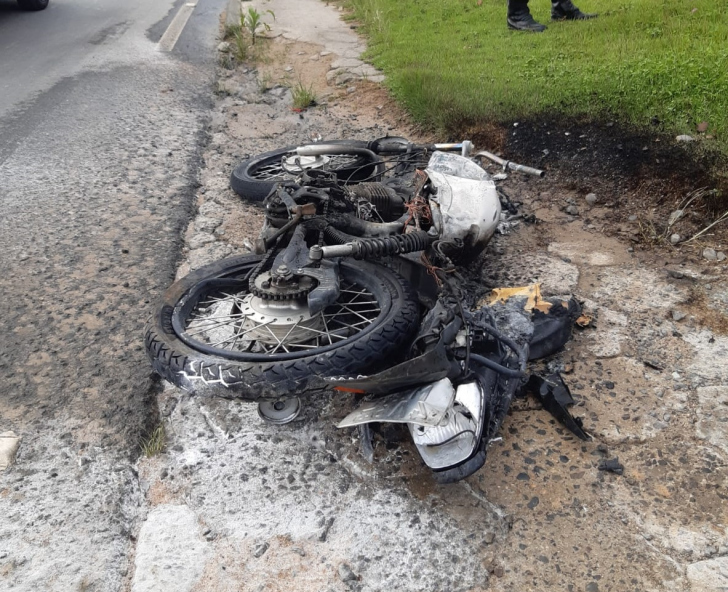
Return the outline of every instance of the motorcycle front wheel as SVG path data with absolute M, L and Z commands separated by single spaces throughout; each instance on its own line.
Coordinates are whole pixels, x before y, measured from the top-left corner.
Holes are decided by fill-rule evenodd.
M 309 314 L 305 297 L 287 301 L 264 301 L 250 291 L 249 282 L 262 257 L 246 255 L 220 261 L 199 269 L 171 285 L 145 328 L 145 348 L 155 371 L 173 384 L 195 393 L 257 401 L 304 395 L 324 387 L 321 378 L 357 375 L 379 369 L 386 363 L 398 361 L 406 351 L 419 326 L 419 304 L 409 284 L 391 269 L 365 262 L 344 260 L 340 266 L 340 296 L 336 302 L 315 315 Z
M 346 184 L 370 180 L 377 174 L 376 163 L 366 156 L 341 154 L 315 158 L 304 158 L 298 159 L 295 155 L 295 147 L 287 147 L 257 155 L 238 164 L 233 170 L 230 181 L 231 187 L 238 195 L 252 201 L 263 201 L 280 181 L 292 181 L 307 168 L 314 168 L 336 173 L 339 182 Z M 325 142 L 359 147 L 366 147 L 366 142 L 338 140 Z

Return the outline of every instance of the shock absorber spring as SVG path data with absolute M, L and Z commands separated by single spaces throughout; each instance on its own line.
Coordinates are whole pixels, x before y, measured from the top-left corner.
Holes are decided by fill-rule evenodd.
M 401 234 L 384 237 L 370 238 L 355 238 L 329 226 L 324 233 L 329 242 L 344 243 L 322 248 L 322 257 L 351 256 L 357 259 L 364 259 L 415 252 L 427 249 L 433 240 L 425 231 L 417 231 L 406 234 Z

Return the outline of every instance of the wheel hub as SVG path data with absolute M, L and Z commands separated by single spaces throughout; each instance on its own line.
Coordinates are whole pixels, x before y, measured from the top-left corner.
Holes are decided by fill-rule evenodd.
M 250 294 L 243 299 L 241 307 L 246 333 L 246 340 L 254 340 L 271 345 L 277 345 L 283 342 L 287 344 L 301 343 L 312 340 L 316 335 L 316 331 L 324 331 L 324 322 L 321 314 L 311 315 L 305 299 L 272 300 L 260 298 L 254 294 Z
M 329 162 L 330 158 L 324 155 L 314 156 L 301 156 L 294 154 L 284 158 L 281 165 L 284 170 L 291 174 L 297 175 L 307 170 L 318 168 L 323 168 Z

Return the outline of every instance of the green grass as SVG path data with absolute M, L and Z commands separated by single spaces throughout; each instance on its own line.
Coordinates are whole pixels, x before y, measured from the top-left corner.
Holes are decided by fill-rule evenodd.
M 292 100 L 292 105 L 294 109 L 306 109 L 316 104 L 317 98 L 313 90 L 312 86 L 305 86 L 300 80 L 295 86 L 291 88 Z
M 162 453 L 166 447 L 166 434 L 163 423 L 159 423 L 147 438 L 142 439 L 140 446 L 141 451 L 144 456 L 149 458 Z
M 275 19 L 275 14 L 270 10 L 266 10 L 261 13 L 251 7 L 241 14 L 238 22 L 225 25 L 222 32 L 222 39 L 230 43 L 232 56 L 239 64 L 248 60 L 258 61 L 264 53 L 264 49 L 260 48 L 256 41 L 262 33 L 269 31 L 272 27 L 262 19 L 267 18 Z M 230 64 L 223 57 L 220 65 L 227 68 Z
M 656 116 L 669 132 L 695 134 L 698 122 L 707 121 L 722 150 L 728 153 L 728 2 L 713 0 L 581 0 L 576 3 L 583 11 L 602 13 L 593 21 L 551 23 L 549 0 L 532 0 L 530 7 L 535 18 L 549 27 L 544 34 L 532 34 L 507 30 L 505 0 L 452 0 L 345 0 L 369 39 L 368 58 L 386 73 L 391 90 L 418 122 L 449 136 L 466 126 L 486 122 L 505 122 L 520 118 L 554 113 L 597 120 L 607 118 L 644 128 Z
M 258 11 L 253 7 L 249 7 L 247 11 L 242 13 L 240 19 L 241 27 L 249 31 L 253 45 L 255 45 L 259 30 L 266 32 L 271 30 L 270 25 L 262 19 L 268 14 L 275 21 L 275 16 L 274 12 L 270 10 L 266 10 L 262 13 Z
M 244 32 L 244 26 L 240 23 L 239 23 L 225 25 L 223 36 L 223 40 L 224 40 L 230 43 L 232 57 L 240 63 L 244 62 L 250 56 L 249 45 Z

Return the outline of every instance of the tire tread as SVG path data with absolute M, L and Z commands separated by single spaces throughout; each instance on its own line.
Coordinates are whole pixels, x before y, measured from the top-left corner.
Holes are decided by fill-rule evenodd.
M 156 310 L 148 322 L 144 334 L 145 348 L 154 370 L 168 381 L 185 390 L 203 394 L 248 400 L 278 399 L 286 392 L 304 394 L 312 378 L 350 375 L 364 372 L 383 362 L 403 345 L 411 341 L 419 323 L 419 306 L 410 286 L 405 280 L 390 270 L 380 269 L 398 284 L 400 295 L 393 300 L 393 312 L 389 321 L 359 339 L 334 350 L 292 360 L 264 362 L 245 362 L 212 356 L 192 349 L 175 335 L 164 316 L 165 308 L 177 304 L 166 299 L 176 299 L 183 292 L 177 284 L 187 281 L 198 281 L 203 274 L 196 272 L 193 279 L 184 278 L 169 288 L 164 301 Z M 212 265 L 219 270 L 220 262 Z M 235 263 L 241 258 L 234 258 Z

